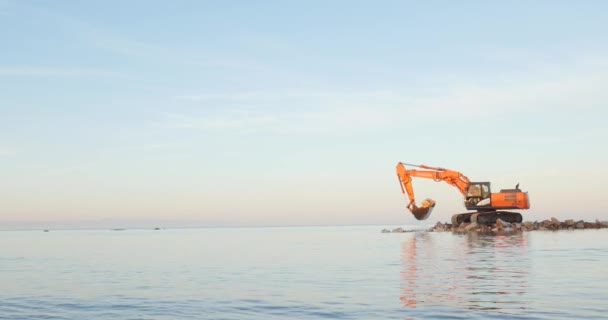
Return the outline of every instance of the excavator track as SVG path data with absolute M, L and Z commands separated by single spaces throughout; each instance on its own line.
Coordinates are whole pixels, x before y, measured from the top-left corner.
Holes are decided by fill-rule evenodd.
M 469 213 L 465 213 L 457 214 L 452 215 L 451 220 L 453 226 L 457 226 L 461 224 L 462 223 L 470 223 L 471 221 L 471 215 L 475 213 L 473 212 Z
M 491 212 L 481 212 L 472 218 L 474 218 L 478 224 L 482 224 L 489 225 L 496 223 L 497 218 L 503 221 L 510 223 L 521 223 L 523 220 L 522 216 L 520 213 L 504 211 L 493 211 Z
M 472 212 L 468 213 L 454 214 L 451 219 L 453 225 L 458 225 L 462 223 L 470 223 L 475 222 L 479 224 L 490 225 L 495 224 L 497 219 L 510 223 L 521 223 L 523 219 L 521 214 L 515 212 L 501 211 L 489 211 L 485 212 Z

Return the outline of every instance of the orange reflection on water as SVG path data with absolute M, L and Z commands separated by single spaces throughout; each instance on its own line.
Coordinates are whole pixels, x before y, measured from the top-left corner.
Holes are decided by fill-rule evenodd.
M 450 273 L 446 273 L 438 277 L 441 271 L 432 262 L 437 251 L 434 247 L 435 246 L 432 235 L 425 233 L 417 233 L 402 243 L 402 249 L 401 262 L 402 266 L 401 277 L 401 294 L 400 299 L 403 306 L 411 308 L 415 308 L 417 304 L 445 300 L 447 301 L 456 299 L 454 291 L 456 285 L 454 275 Z M 429 260 L 430 264 L 426 263 Z
M 528 270 L 530 266 L 526 255 L 528 247 L 526 235 L 522 233 L 489 235 L 479 235 L 475 233 L 460 235 L 448 233 L 416 233 L 409 236 L 401 245 L 401 274 L 400 303 L 407 308 L 415 308 L 425 304 L 447 304 L 458 308 L 477 309 L 500 309 L 500 304 L 520 303 L 519 298 L 527 289 Z
M 401 276 L 402 282 L 400 299 L 403 305 L 407 307 L 415 307 L 417 302 L 416 298 L 416 294 L 414 290 L 415 286 L 414 280 L 416 279 L 417 272 L 415 263 L 408 263 L 415 260 L 416 254 L 416 237 L 411 237 L 410 239 L 402 243 L 402 253 L 401 258 L 402 266 Z

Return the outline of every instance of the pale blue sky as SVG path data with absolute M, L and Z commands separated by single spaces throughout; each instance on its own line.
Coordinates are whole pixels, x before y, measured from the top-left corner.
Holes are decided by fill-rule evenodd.
M 185 221 L 192 225 L 413 224 L 393 170 L 398 161 L 447 167 L 462 172 L 474 181 L 491 181 L 495 190 L 513 187 L 517 182 L 530 193 L 532 209 L 523 212 L 525 220 L 560 218 L 606 219 L 605 184 L 607 179 L 608 23 L 607 1 L 467 1 L 460 3 L 449 1 L 330 1 L 0 1 L 0 218 L 7 226 L 15 221 L 62 221 L 94 227 L 99 221 Z M 414 184 L 418 200 L 431 197 L 439 202 L 429 221 L 447 221 L 452 213 L 464 212 L 459 192 L 451 186 L 417 179 Z

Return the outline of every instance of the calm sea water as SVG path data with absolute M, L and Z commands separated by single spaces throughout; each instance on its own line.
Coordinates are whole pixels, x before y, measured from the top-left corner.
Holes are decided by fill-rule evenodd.
M 486 235 L 418 232 L 383 235 L 380 231 L 384 226 L 354 227 L 250 228 L 150 230 L 38 231 L 0 231 L 0 319 L 352 319 L 555 319 L 608 318 L 608 230 L 539 231 L 501 235 Z

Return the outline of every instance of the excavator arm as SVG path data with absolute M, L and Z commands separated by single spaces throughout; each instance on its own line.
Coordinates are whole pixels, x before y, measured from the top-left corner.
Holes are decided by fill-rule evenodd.
M 435 181 L 443 181 L 455 187 L 465 196 L 470 180 L 460 172 L 438 167 L 434 167 L 423 165 L 415 165 L 399 162 L 396 167 L 397 176 L 399 180 L 402 193 L 407 194 L 408 200 L 407 209 L 414 215 L 417 220 L 425 220 L 430 214 L 435 205 L 435 201 L 427 198 L 418 207 L 416 204 L 411 178 L 415 177 L 431 179 Z M 410 166 L 419 168 L 424 170 L 410 169 L 405 167 Z

